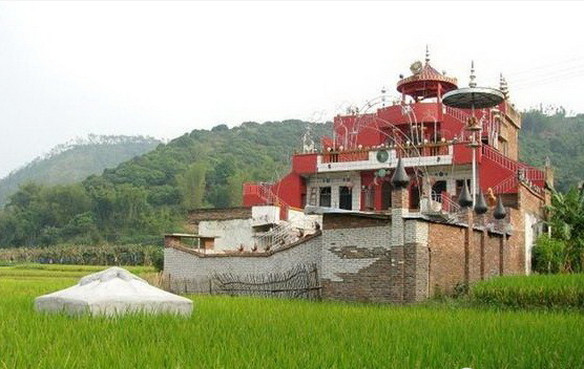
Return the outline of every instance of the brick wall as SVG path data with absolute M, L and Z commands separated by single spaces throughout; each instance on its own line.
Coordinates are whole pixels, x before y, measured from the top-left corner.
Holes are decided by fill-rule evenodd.
M 454 287 L 464 279 L 464 252 L 465 228 L 457 226 L 434 223 L 429 225 L 430 265 L 430 270 L 429 287 L 431 296 L 440 293 L 445 293 L 449 294 L 454 291 Z
M 323 298 L 353 301 L 402 303 L 424 300 L 428 295 L 428 267 L 429 261 L 428 246 L 428 223 L 418 219 L 402 219 L 401 210 L 395 209 L 392 219 L 360 216 L 348 214 L 325 215 L 322 242 L 322 272 Z
M 411 219 L 405 221 L 404 238 L 404 292 L 403 299 L 407 302 L 420 301 L 426 299 L 429 295 L 429 251 L 428 246 L 429 234 L 429 224 L 423 221 Z
M 438 293 L 453 294 L 456 286 L 465 282 L 465 238 L 468 239 L 468 282 L 472 284 L 477 281 L 500 275 L 501 250 L 503 254 L 503 274 L 512 274 L 515 272 L 511 268 L 515 259 L 513 259 L 517 252 L 508 242 L 509 238 L 506 236 L 501 249 L 501 243 L 504 236 L 499 233 L 490 233 L 483 229 L 473 228 L 466 238 L 466 235 L 469 231 L 468 227 L 431 223 L 429 227 L 430 262 L 429 285 L 429 297 Z
M 505 251 L 508 257 L 504 265 L 507 274 L 524 274 L 530 272 L 531 262 L 530 257 L 532 244 L 534 240 L 526 236 L 532 236 L 532 232 L 526 233 L 526 228 L 532 226 L 531 222 L 534 218 L 543 219 L 543 212 L 544 200 L 522 185 L 518 186 L 519 191 L 517 195 L 518 209 L 510 209 L 509 216 L 510 220 L 513 225 L 513 233 L 508 242 Z
M 322 238 L 322 264 L 321 279 L 323 287 L 323 298 L 350 301 L 391 302 L 391 276 L 392 262 L 391 251 L 389 246 L 390 234 L 389 219 L 385 220 L 385 224 L 379 225 L 379 219 L 369 219 L 372 223 L 367 227 L 354 228 L 355 222 L 366 223 L 368 218 L 345 215 L 341 217 L 333 217 L 335 221 L 334 228 L 324 227 Z M 326 226 L 329 216 L 325 214 L 324 222 Z M 348 227 L 342 229 L 343 219 Z
M 240 275 L 274 273 L 286 271 L 299 264 L 316 264 L 320 275 L 323 298 L 335 300 L 396 303 L 420 301 L 439 292 L 450 294 L 454 292 L 456 286 L 467 281 L 471 283 L 500 273 L 500 252 L 503 252 L 503 272 L 507 274 L 516 271 L 519 252 L 512 243 L 506 241 L 501 249 L 502 235 L 459 225 L 429 222 L 414 214 L 408 214 L 407 210 L 393 208 L 391 216 L 344 213 L 324 214 L 322 234 L 295 244 L 284 250 L 265 254 L 256 253 L 202 255 L 192 251 L 186 251 L 175 245 L 165 250 L 165 274 L 176 280 L 192 277 L 205 285 L 213 273 L 229 273 Z
M 310 265 L 316 264 L 319 271 L 321 269 L 320 260 L 321 237 L 316 235 L 296 243 L 285 249 L 271 253 L 215 254 L 203 255 L 191 250 L 186 250 L 179 247 L 169 247 L 164 249 L 164 275 L 170 279 L 171 288 L 185 292 L 206 292 L 205 288 L 209 285 L 209 280 L 213 273 L 230 273 L 234 275 L 242 275 L 261 274 L 285 272 L 300 264 Z M 176 283 L 181 284 L 178 289 Z
M 499 264 L 500 260 L 499 256 L 500 252 L 500 245 L 501 237 L 496 235 L 490 234 L 485 232 L 484 237 L 485 242 L 484 245 L 484 280 L 499 275 Z
M 384 226 L 388 224 L 391 217 L 388 215 L 364 215 L 341 213 L 323 214 L 323 230 L 337 229 L 344 228 L 342 229 L 355 228 L 363 228 Z

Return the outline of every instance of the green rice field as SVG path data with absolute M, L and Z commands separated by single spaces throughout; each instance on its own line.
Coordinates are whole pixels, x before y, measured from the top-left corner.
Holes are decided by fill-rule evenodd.
M 25 266 L 21 267 L 0 267 L 0 368 L 401 368 L 469 368 L 477 369 L 530 368 L 584 368 L 584 315 L 579 310 L 571 311 L 535 310 L 530 311 L 433 304 L 414 306 L 371 305 L 213 296 L 192 296 L 196 309 L 190 318 L 136 315 L 113 318 L 74 317 L 38 314 L 33 309 L 33 300 L 37 296 L 75 284 L 80 276 L 96 271 L 95 267 Z M 132 271 L 143 275 L 153 270 L 136 268 Z
M 569 309 L 584 309 L 584 274 L 565 274 L 563 275 L 535 275 L 527 277 L 523 276 L 508 276 L 495 278 L 477 283 L 472 289 L 471 298 L 479 303 L 512 308 L 536 308 Z

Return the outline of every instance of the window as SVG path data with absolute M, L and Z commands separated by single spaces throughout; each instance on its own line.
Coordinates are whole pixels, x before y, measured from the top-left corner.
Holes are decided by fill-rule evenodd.
M 320 190 L 319 202 L 319 206 L 326 207 L 330 207 L 331 205 L 331 188 L 330 186 L 328 187 L 321 187 Z

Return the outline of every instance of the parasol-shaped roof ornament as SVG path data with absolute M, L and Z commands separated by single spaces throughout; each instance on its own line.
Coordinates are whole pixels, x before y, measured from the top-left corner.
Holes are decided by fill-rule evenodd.
M 474 67 L 474 63 L 472 61 L 469 87 L 465 88 L 461 88 L 447 92 L 443 97 L 442 101 L 445 105 L 462 109 L 480 109 L 492 107 L 497 105 L 504 101 L 505 97 L 501 91 L 493 88 L 485 87 L 477 87 L 476 78 Z

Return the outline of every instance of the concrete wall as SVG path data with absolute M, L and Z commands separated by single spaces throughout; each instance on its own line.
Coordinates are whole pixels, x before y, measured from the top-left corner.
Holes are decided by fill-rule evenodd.
M 253 245 L 252 218 L 248 219 L 241 219 L 204 221 L 200 221 L 198 227 L 199 235 L 207 237 L 216 237 L 214 246 L 214 250 L 218 251 L 225 250 L 236 250 L 240 245 L 244 245 L 244 248 L 249 250 Z
M 312 230 L 316 229 L 316 223 L 322 228 L 322 215 L 308 215 L 303 213 L 305 212 L 289 209 L 288 212 L 288 221 L 291 225 L 291 226 L 299 229 L 308 230 Z
M 252 213 L 253 225 L 274 224 L 278 224 L 280 220 L 280 208 L 277 206 L 253 206 L 252 209 Z

